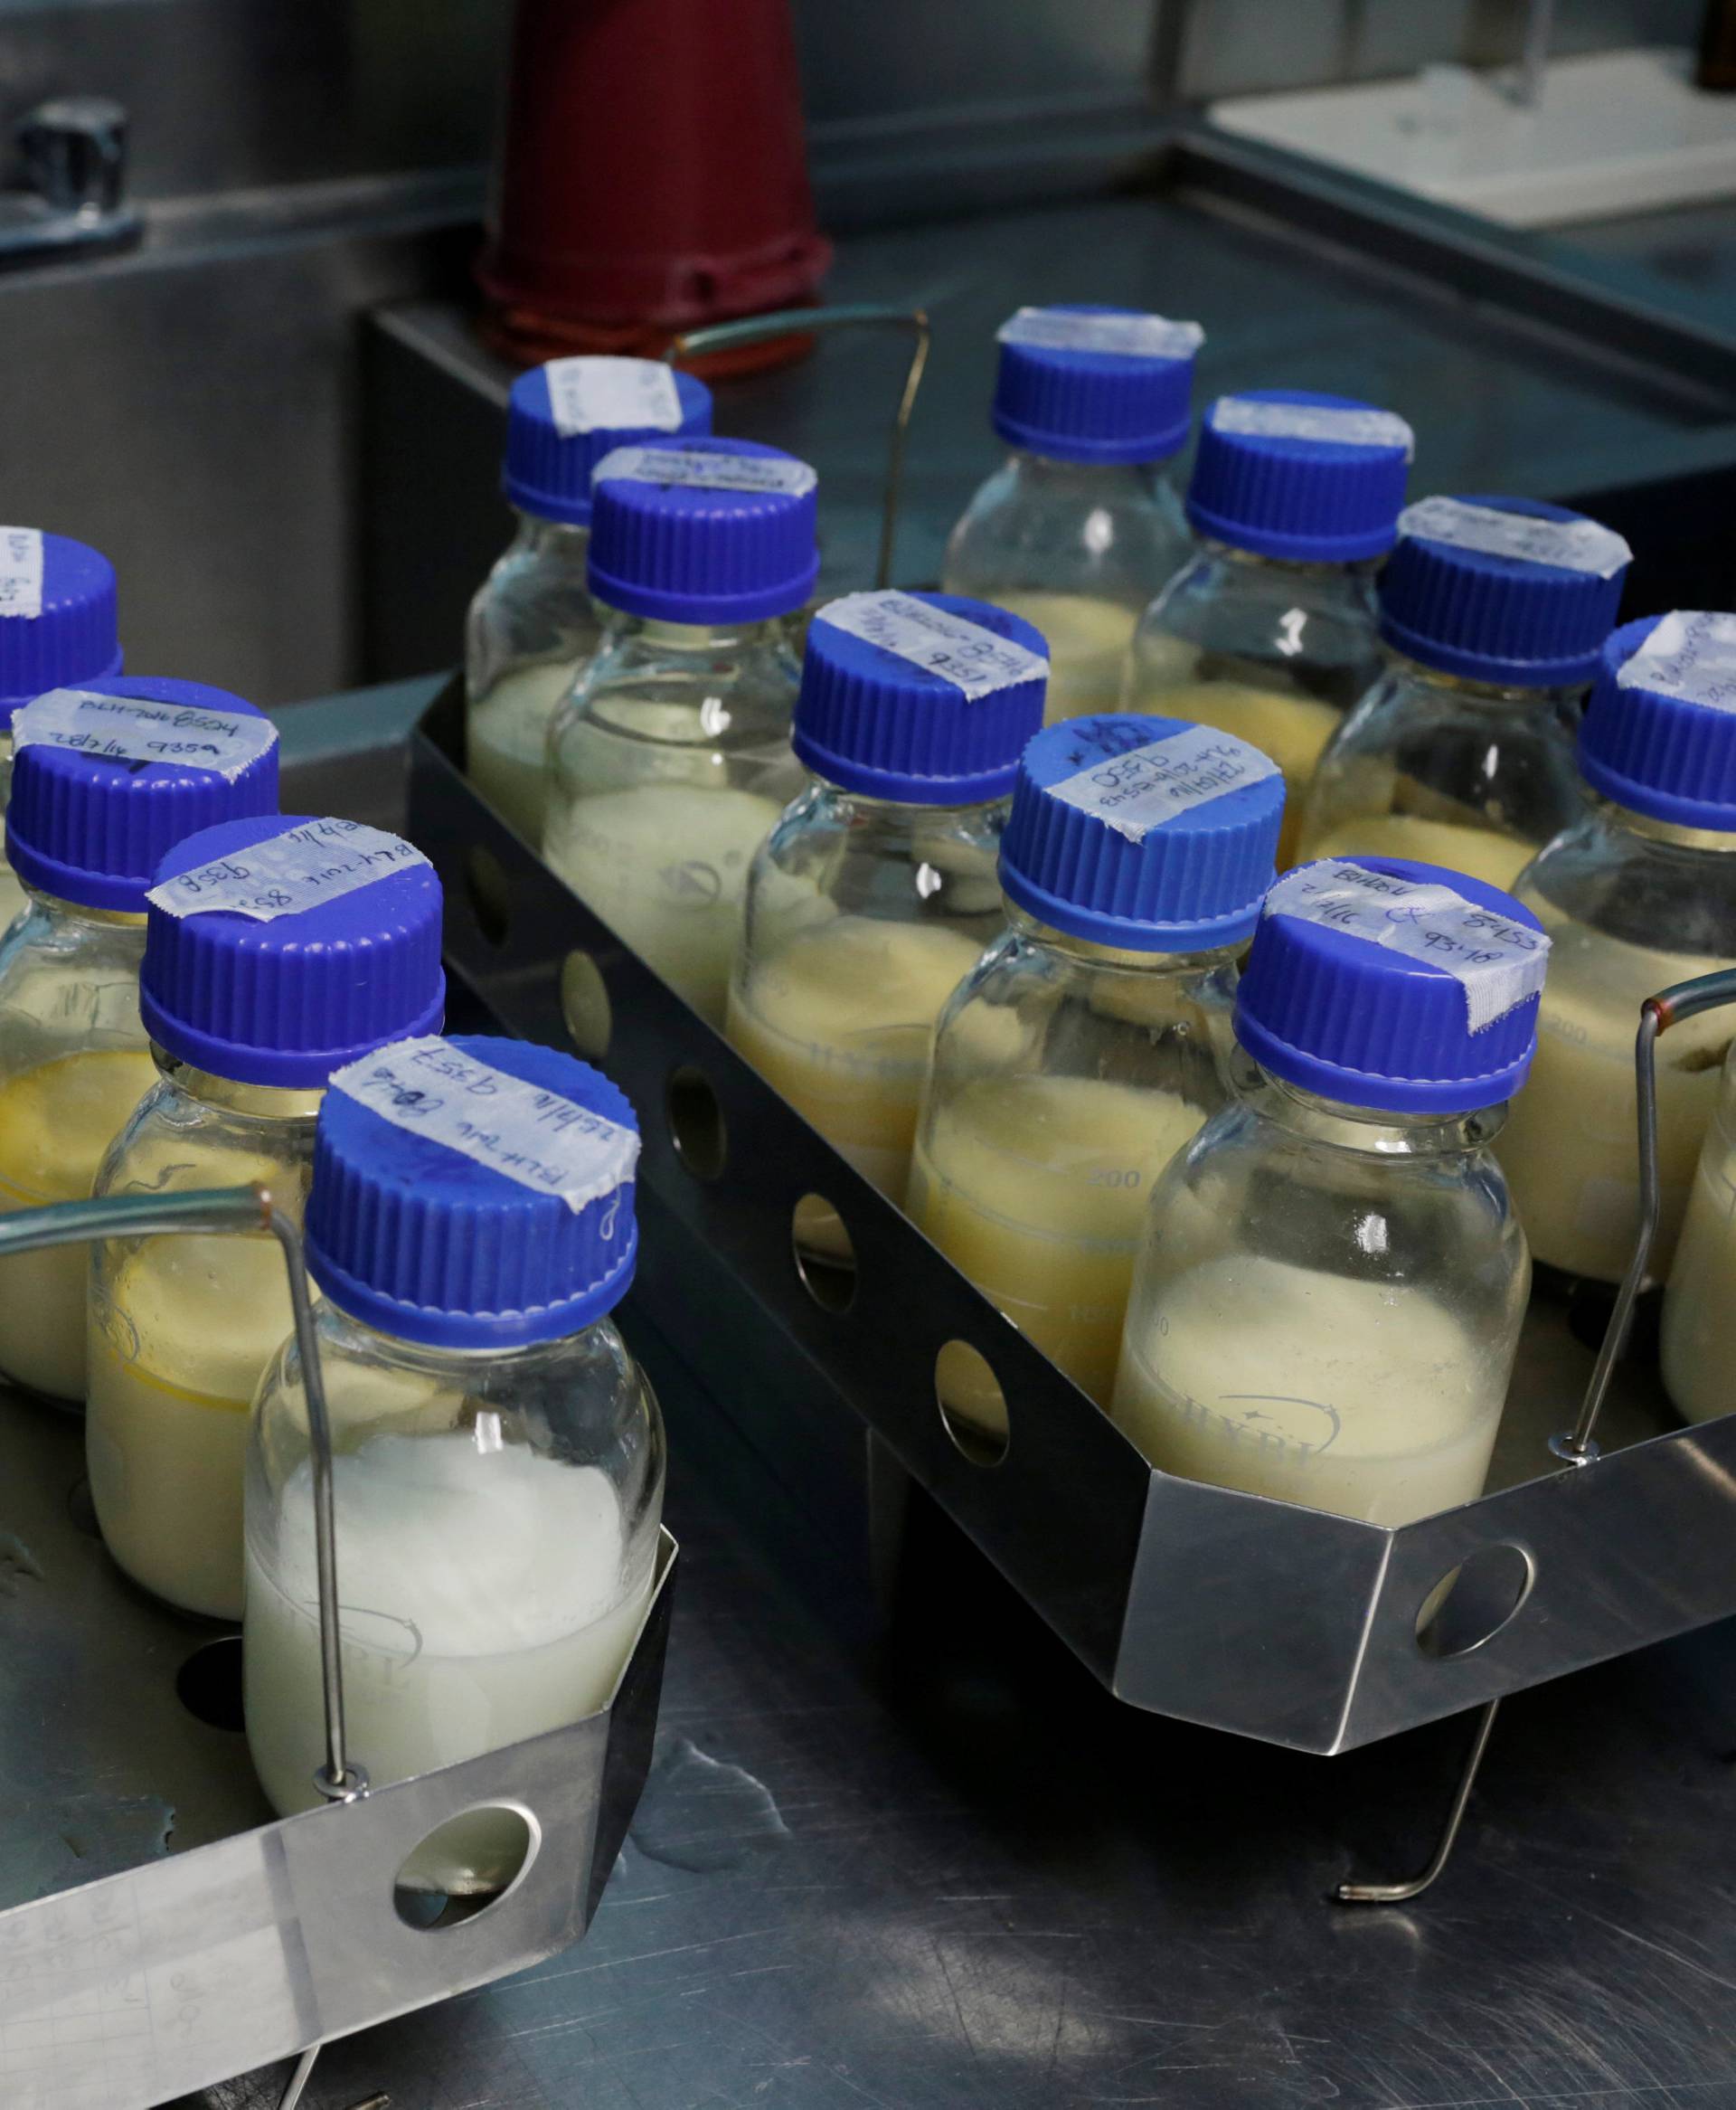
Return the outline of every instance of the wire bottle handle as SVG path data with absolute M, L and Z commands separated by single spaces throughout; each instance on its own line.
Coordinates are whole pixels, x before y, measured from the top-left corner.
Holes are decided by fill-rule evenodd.
M 1640 1224 L 1635 1249 L 1618 1292 L 1575 1426 L 1551 1438 L 1549 1448 L 1558 1459 L 1573 1465 L 1587 1465 L 1601 1455 L 1593 1431 L 1628 1335 L 1636 1301 L 1644 1284 L 1656 1234 L 1661 1204 L 1655 1053 L 1657 1037 L 1674 1024 L 1736 1001 L 1736 969 L 1725 969 L 1673 986 L 1644 1000 L 1636 1040 L 1635 1055 L 1640 1203 Z
M 882 590 L 890 586 L 901 495 L 908 431 L 929 353 L 932 331 L 926 310 L 873 304 L 854 304 L 788 310 L 696 329 L 674 339 L 666 356 L 671 364 L 682 355 L 733 348 L 780 336 L 861 328 L 897 329 L 911 333 L 914 342 L 889 439 L 882 525 L 875 584 Z
M 0 1257 L 24 1251 L 115 1237 L 156 1235 L 266 1231 L 276 1239 L 283 1254 L 306 1396 L 313 1452 L 316 1541 L 326 1746 L 326 1760 L 314 1774 L 315 1785 L 328 1802 L 350 1802 L 368 1793 L 366 1771 L 347 1762 L 339 1629 L 332 1441 L 320 1357 L 298 1229 L 262 1184 L 235 1188 L 193 1190 L 178 1194 L 117 1195 L 26 1209 L 0 1216 Z

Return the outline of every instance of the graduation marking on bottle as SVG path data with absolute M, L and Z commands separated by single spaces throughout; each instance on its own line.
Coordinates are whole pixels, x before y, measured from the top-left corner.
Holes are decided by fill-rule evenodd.
M 203 771 L 232 780 L 270 751 L 278 742 L 278 729 L 269 719 L 194 705 L 156 702 L 71 688 L 57 688 L 39 696 L 19 712 L 14 722 L 14 747 L 50 746 L 98 758 L 155 762 Z
M 551 361 L 544 366 L 553 421 L 562 439 L 596 431 L 652 430 L 677 431 L 684 418 L 674 371 L 662 362 L 613 355 L 580 355 Z
M 631 480 L 665 487 L 724 489 L 801 496 L 816 488 L 817 474 L 810 465 L 791 458 L 635 446 L 614 448 L 596 468 L 592 486 L 612 480 Z
M 1586 517 L 1563 522 L 1512 512 L 1439 495 L 1406 507 L 1398 519 L 1401 538 L 1427 541 L 1609 579 L 1632 561 L 1632 550 L 1622 535 Z
M 1239 396 L 1219 397 L 1208 413 L 1209 423 L 1218 431 L 1260 438 L 1297 439 L 1374 448 L 1401 448 L 1408 462 L 1414 453 L 1414 436 L 1408 423 L 1395 413 L 1371 408 L 1285 402 Z
M 43 576 L 43 547 L 41 531 L 26 527 L 0 526 L 0 617 L 36 619 L 41 613 Z
M 980 624 L 898 590 L 854 592 L 826 604 L 816 620 L 874 645 L 952 684 L 971 702 L 1006 687 L 1049 677 L 1049 659 Z
M 1028 307 L 1020 308 L 997 329 L 997 342 L 1049 350 L 1086 352 L 1170 360 L 1192 357 L 1204 341 L 1204 331 L 1198 322 L 1175 320 L 1155 314 L 1090 314 L 1049 308 Z
M 1722 711 L 1736 711 L 1736 615 L 1710 611 L 1673 611 L 1659 620 L 1643 644 L 1618 669 L 1616 685 L 1620 688 L 1637 687 L 1659 695 Z
M 268 923 L 335 900 L 404 870 L 430 865 L 428 857 L 403 838 L 364 824 L 333 818 L 304 823 L 158 884 L 146 897 L 152 905 L 177 918 L 218 912 L 237 913 Z
M 1136 845 L 1158 827 L 1208 802 L 1281 773 L 1277 764 L 1260 750 L 1233 736 L 1203 726 L 1189 726 L 1162 739 L 1105 757 L 1048 787 L 1048 795 L 1099 818 Z

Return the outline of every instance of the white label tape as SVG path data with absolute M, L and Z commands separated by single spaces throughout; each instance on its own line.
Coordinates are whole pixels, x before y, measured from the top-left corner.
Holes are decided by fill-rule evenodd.
M 33 700 L 14 720 L 14 748 L 44 744 L 105 759 L 156 762 L 212 772 L 231 780 L 274 747 L 278 739 L 277 727 L 267 718 L 60 687 Z
M 305 823 L 159 884 L 147 894 L 148 903 L 176 918 L 219 912 L 238 913 L 259 922 L 269 922 L 333 901 L 402 870 L 429 866 L 426 856 L 407 841 L 384 830 L 347 820 L 328 818 Z
M 1431 497 L 1406 508 L 1399 517 L 1401 537 L 1427 540 L 1477 552 L 1609 578 L 1632 561 L 1632 550 L 1623 537 L 1595 521 L 1582 518 L 1563 522 L 1505 511 L 1448 497 Z
M 43 546 L 40 530 L 0 525 L 0 617 L 36 619 L 41 612 L 43 575 Z
M 1280 773 L 1276 763 L 1256 748 L 1234 737 L 1201 726 L 1191 726 L 1167 737 L 1093 762 L 1049 788 L 1051 796 L 1099 818 L 1135 844 L 1180 813 Z
M 1173 320 L 1155 314 L 1088 314 L 1051 308 L 1022 308 L 997 329 L 997 341 L 1050 350 L 1079 351 L 1173 360 L 1194 356 L 1204 341 L 1204 333 L 1198 322 Z
M 673 371 L 661 362 L 621 356 L 583 355 L 552 360 L 544 368 L 556 431 L 565 439 L 594 431 L 650 430 L 675 431 L 682 423 L 682 406 Z
M 539 1193 L 559 1197 L 575 1214 L 633 1179 L 640 1145 L 636 1131 L 465 1054 L 448 1041 L 431 1036 L 389 1046 L 333 1074 L 330 1085 L 407 1133 L 420 1135 Z M 601 1235 L 613 1236 L 612 1215 Z
M 1543 987 L 1551 941 L 1528 925 L 1480 907 L 1445 885 L 1408 881 L 1342 860 L 1329 859 L 1295 870 L 1278 882 L 1266 897 L 1263 913 L 1286 915 L 1332 928 L 1438 967 L 1459 981 L 1465 991 L 1469 1031 L 1480 1032 Z
M 724 451 L 708 452 L 693 449 L 627 446 L 611 449 L 593 471 L 593 484 L 612 480 L 634 480 L 659 485 L 802 495 L 816 488 L 817 474 L 808 464 L 788 457 L 750 455 Z
M 898 590 L 854 592 L 824 605 L 816 620 L 882 648 L 948 681 L 972 702 L 1006 686 L 1049 677 L 1049 660 L 984 627 Z
M 1414 456 L 1414 436 L 1409 424 L 1395 413 L 1374 409 L 1276 402 L 1236 396 L 1219 397 L 1209 412 L 1209 421 L 1216 431 L 1255 437 L 1294 438 L 1358 446 L 1402 449 L 1407 462 Z
M 1621 666 L 1617 675 L 1618 687 L 1637 687 L 1713 709 L 1736 712 L 1736 614 L 1703 611 L 1674 611 L 1660 619 L 1638 650 Z

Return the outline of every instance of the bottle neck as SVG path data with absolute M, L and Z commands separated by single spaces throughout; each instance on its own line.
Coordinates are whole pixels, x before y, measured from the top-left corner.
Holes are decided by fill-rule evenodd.
M 1184 952 L 1149 951 L 1111 946 L 1063 932 L 1035 918 L 1004 894 L 1003 902 L 1009 927 L 1022 939 L 1074 964 L 1102 971 L 1146 976 L 1199 977 L 1237 961 L 1243 946 L 1222 946 Z
M 599 601 L 595 603 L 605 619 L 609 642 L 631 648 L 636 646 L 660 657 L 686 656 L 709 659 L 723 656 L 739 657 L 758 649 L 787 649 L 788 617 L 782 616 L 746 622 L 709 625 L 678 623 L 622 611 Z
M 313 1124 L 325 1093 L 325 1087 L 274 1087 L 232 1080 L 198 1068 L 152 1041 L 151 1053 L 160 1074 L 184 1094 L 209 1107 L 250 1119 Z
M 901 839 L 939 831 L 963 834 L 999 833 L 1011 809 L 1011 792 L 994 800 L 956 803 L 901 801 L 849 790 L 823 778 L 814 779 L 813 794 L 838 822 L 864 833 Z
M 610 1313 L 568 1335 L 522 1344 L 434 1345 L 407 1340 L 354 1315 L 326 1295 L 318 1308 L 321 1329 L 339 1334 L 347 1348 L 363 1357 L 436 1376 L 450 1375 L 454 1370 L 486 1370 L 493 1389 L 498 1394 L 500 1374 L 573 1355 L 592 1336 L 600 1343 L 619 1341 Z
M 587 567 L 590 534 L 590 525 L 554 521 L 520 510 L 513 552 L 573 572 L 582 580 Z
M 1211 560 L 1256 576 L 1279 575 L 1297 581 L 1333 582 L 1344 580 L 1372 579 L 1379 567 L 1381 558 L 1337 562 L 1306 561 L 1278 558 L 1203 535 L 1200 539 L 1203 553 Z
M 1166 464 L 1163 461 L 1128 463 L 1070 460 L 1015 448 L 1009 457 L 1009 466 L 1020 481 L 1055 494 L 1106 500 L 1114 497 L 1147 496 L 1163 478 Z
M 1582 702 L 1588 691 L 1588 683 L 1541 687 L 1484 681 L 1453 674 L 1413 658 L 1392 646 L 1384 648 L 1392 667 L 1410 682 L 1458 700 L 1507 713 L 1528 710 L 1554 714 Z
M 1238 1047 L 1238 1085 L 1263 1116 L 1307 1140 L 1385 1159 L 1433 1157 L 1477 1150 L 1489 1144 L 1505 1123 L 1506 1102 L 1474 1111 L 1448 1113 L 1407 1113 L 1362 1107 L 1307 1090 L 1268 1070 Z
M 146 913 L 109 911 L 75 903 L 35 888 L 24 882 L 24 891 L 32 905 L 44 913 L 54 923 L 92 932 L 137 933 L 142 938 L 147 921 Z
M 1727 856 L 1736 852 L 1736 831 L 1723 831 L 1684 826 L 1652 817 L 1609 800 L 1599 799 L 1597 809 L 1605 825 L 1668 848 Z

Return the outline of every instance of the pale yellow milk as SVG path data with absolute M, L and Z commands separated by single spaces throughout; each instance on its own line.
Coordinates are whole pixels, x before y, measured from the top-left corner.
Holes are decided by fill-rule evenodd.
M 741 925 L 745 885 L 752 856 L 782 812 L 782 802 L 745 790 L 664 782 L 597 794 L 551 815 L 544 847 L 545 860 L 627 942 L 713 1025 L 723 1024 L 731 968 Z
M 1041 591 L 998 591 L 992 597 L 995 604 L 1024 618 L 1041 631 L 1047 645 L 1051 668 L 1046 695 L 1045 723 L 1050 724 L 1081 715 L 1119 711 L 1131 643 L 1138 612 L 1109 601 L 1078 595 Z
M 474 1430 L 430 1435 L 374 1434 L 334 1462 L 346 1722 L 350 1746 L 378 1787 L 578 1721 L 606 1702 L 634 1644 L 652 1578 L 623 1576 L 624 1531 L 617 1496 L 602 1471 L 535 1455 L 519 1444 L 480 1452 Z M 279 1492 L 278 1564 L 269 1574 L 256 1543 L 249 1546 L 244 1667 L 247 1736 L 266 1795 L 281 1814 L 316 1805 L 312 1775 L 324 1755 L 311 1467 L 304 1461 Z M 403 1880 L 456 1890 L 488 1890 L 509 1874 L 514 1827 L 483 1813 L 459 1845 L 444 1841 L 446 1865 L 409 1869 Z
M 1175 1474 L 1383 1524 L 1398 1524 L 1474 1500 L 1482 1490 L 1505 1398 L 1506 1364 L 1498 1368 L 1438 1302 L 1420 1292 L 1319 1273 L 1262 1257 L 1222 1257 L 1165 1282 L 1130 1320 L 1110 1412 L 1153 1463 Z
M 1642 999 L 1667 987 L 1726 964 L 1713 958 L 1655 951 L 1606 936 L 1580 923 L 1552 919 L 1545 904 L 1535 904 L 1553 942 L 1540 1010 L 1537 1056 L 1495 1146 L 1534 1257 L 1571 1273 L 1616 1282 L 1625 1273 L 1633 1251 L 1639 1215 L 1634 1060 Z M 1661 1211 L 1651 1265 L 1654 1278 L 1666 1274 L 1684 1215 L 1700 1148 L 1716 1104 L 1722 1056 L 1732 1030 L 1728 1014 L 1711 1012 L 1675 1026 L 1657 1047 L 1656 1071 Z
M 533 845 L 541 845 L 546 808 L 549 765 L 547 752 L 548 728 L 556 706 L 573 683 L 580 662 L 531 665 L 506 674 L 468 708 L 467 715 L 467 773 L 480 793 Z
M 727 1028 L 729 1040 L 781 1094 L 881 1190 L 897 1200 L 904 1192 L 934 1020 L 957 985 L 977 962 L 979 941 L 939 923 L 905 923 L 843 914 L 800 930 L 754 963 L 745 989 L 731 988 Z
M 22 885 L 8 862 L 0 855 L 0 937 L 4 934 L 28 905 L 28 898 Z
M 1537 847 L 1509 835 L 1470 824 L 1389 813 L 1344 820 L 1317 836 L 1305 837 L 1297 847 L 1297 860 L 1368 855 L 1436 864 L 1507 890 L 1537 852 Z
M 1032 1076 L 978 1080 L 946 1102 L 915 1150 L 908 1206 L 912 1220 L 1048 1357 L 1103 1405 L 1108 1404 L 1141 1224 L 1153 1185 L 1171 1159 L 1203 1123 L 1204 1110 L 1171 1092 L 1090 1078 Z M 995 1400 L 948 1401 L 949 1407 L 1005 1434 L 1005 1409 Z
M 241 1616 L 243 1471 L 250 1405 L 259 1377 L 293 1326 L 282 1257 L 275 1240 L 245 1236 L 174 1236 L 149 1241 L 126 1261 L 107 1305 L 90 1310 L 87 1452 L 92 1496 L 104 1538 L 118 1563 L 141 1585 L 183 1609 L 234 1621 Z
M 144 1050 L 94 1050 L 66 1055 L 0 1084 L 0 1212 L 88 1197 L 102 1157 L 156 1075 L 152 1057 Z M 0 1372 L 40 1392 L 69 1401 L 85 1397 L 85 1314 L 89 1250 L 81 1244 L 17 1254 L 0 1260 Z
M 1684 1419 L 1698 1422 L 1709 1421 L 1736 1409 L 1736 1159 L 1724 1149 L 1719 1129 L 1713 1127 L 1697 1169 L 1665 1294 L 1661 1335 L 1662 1374 L 1670 1396 Z

